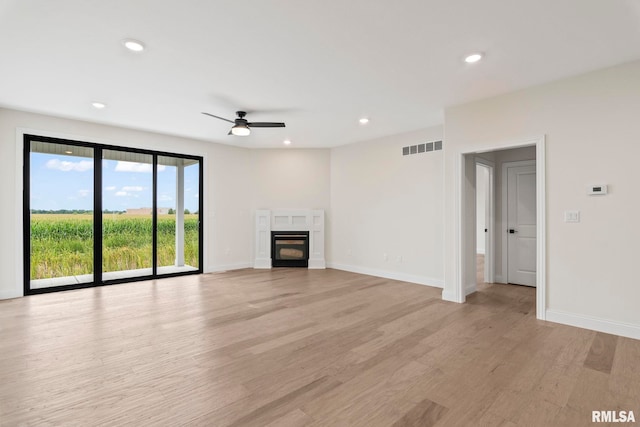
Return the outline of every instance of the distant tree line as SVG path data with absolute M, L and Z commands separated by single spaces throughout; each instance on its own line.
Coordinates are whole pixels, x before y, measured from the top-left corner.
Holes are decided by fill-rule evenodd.
M 71 210 L 67 209 L 51 210 L 35 209 L 31 209 L 31 214 L 93 214 L 93 210 L 89 210 L 75 209 Z M 108 210 L 104 210 L 103 213 L 110 214 L 122 214 L 127 211 Z
M 71 210 L 65 209 L 53 210 L 31 209 L 31 214 L 93 214 L 93 210 L 89 210 L 75 209 Z M 127 212 L 125 210 L 121 211 L 115 210 L 104 210 L 103 213 L 106 214 L 123 214 Z M 167 214 L 174 214 L 176 213 L 174 209 L 169 209 Z M 190 209 L 185 209 L 184 214 L 191 214 Z M 198 210 L 192 213 L 194 214 L 198 214 Z
M 172 215 L 176 213 L 175 209 L 171 208 L 167 211 L 169 212 L 167 213 Z M 189 209 L 185 209 L 184 212 L 184 214 L 188 215 L 192 213 L 190 211 Z M 198 211 L 195 211 L 194 214 L 198 214 Z

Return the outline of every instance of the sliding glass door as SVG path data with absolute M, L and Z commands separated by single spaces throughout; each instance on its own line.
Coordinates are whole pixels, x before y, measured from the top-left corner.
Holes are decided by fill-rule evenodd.
M 25 135 L 25 197 L 24 202 L 25 294 L 122 282 L 162 276 L 201 273 L 202 231 L 201 223 L 202 187 L 202 158 L 187 156 Z
M 94 281 L 94 221 L 93 213 L 94 169 L 94 153 L 92 148 L 59 143 L 47 143 L 39 141 L 29 141 L 27 146 L 30 168 L 30 173 L 26 178 L 25 183 L 30 183 L 28 195 L 29 210 L 25 211 L 25 224 L 30 237 L 28 244 L 24 247 L 28 249 L 28 267 L 25 271 L 29 280 L 29 289 L 44 289 L 62 286 L 91 283 Z
M 171 274 L 176 272 L 195 271 L 199 270 L 200 236 L 200 183 L 200 162 L 191 159 L 171 156 L 158 156 L 158 179 L 157 183 L 158 193 L 158 220 L 157 225 L 158 235 L 157 268 L 158 274 Z
M 153 155 L 136 153 L 124 151 L 103 149 L 102 154 L 102 279 L 106 281 L 152 275 L 153 243 Z

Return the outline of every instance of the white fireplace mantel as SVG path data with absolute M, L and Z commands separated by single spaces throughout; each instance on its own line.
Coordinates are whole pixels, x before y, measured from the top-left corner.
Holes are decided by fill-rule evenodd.
M 255 218 L 255 248 L 254 269 L 271 269 L 271 231 L 309 231 L 309 269 L 326 269 L 324 250 L 324 210 L 299 209 L 295 210 L 291 209 L 283 210 L 257 210 Z

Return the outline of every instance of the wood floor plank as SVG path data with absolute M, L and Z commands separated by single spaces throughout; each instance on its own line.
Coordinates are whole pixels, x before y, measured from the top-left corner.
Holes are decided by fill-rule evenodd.
M 617 395 L 627 396 L 640 403 L 640 387 L 637 386 L 640 384 L 640 341 L 622 337 L 619 337 L 617 349 L 612 366 L 611 373 L 610 389 Z
M 417 426 L 427 427 L 434 426 L 448 409 L 428 399 L 425 399 L 419 403 L 399 420 L 394 423 L 392 427 L 419 427 Z
M 266 425 L 265 427 L 301 427 L 309 425 L 313 422 L 313 419 L 299 409 L 296 409 L 279 418 Z
M 593 343 L 587 356 L 584 363 L 585 367 L 606 373 L 610 373 L 612 366 L 618 341 L 618 337 L 613 335 L 598 332 L 593 339 Z
M 414 383 L 422 376 L 427 373 L 427 368 L 415 362 L 403 362 L 401 355 L 386 360 L 355 376 L 331 392 L 302 406 L 303 411 L 317 420 L 321 420 L 326 425 L 348 425 L 357 426 L 380 425 L 389 425 L 409 411 L 415 404 L 402 400 L 398 391 L 404 389 Z M 390 366 L 399 367 L 391 370 Z
M 291 410 L 299 405 L 304 399 L 308 399 L 319 396 L 341 385 L 339 381 L 331 380 L 329 376 L 325 376 L 301 387 L 246 414 L 229 425 L 233 427 L 250 426 L 261 426 L 283 416 Z
M 519 425 L 586 425 L 593 409 L 634 410 L 640 415 L 640 341 L 535 320 L 535 288 L 481 283 L 465 305 L 441 301 L 441 289 L 335 270 L 275 269 L 269 271 L 248 269 L 32 296 L 0 302 L 0 426 L 146 426 L 167 425 L 204 426 L 260 426 Z
M 581 410 L 586 414 L 592 410 L 600 410 L 605 403 L 608 390 L 609 375 L 605 373 L 587 368 L 583 368 L 579 375 L 575 386 L 567 404 L 570 407 Z

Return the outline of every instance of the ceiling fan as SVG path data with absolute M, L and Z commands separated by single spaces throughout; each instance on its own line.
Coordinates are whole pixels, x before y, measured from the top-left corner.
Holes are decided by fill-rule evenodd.
M 231 120 L 208 113 L 202 111 L 202 114 L 232 123 L 235 124 L 234 125 L 229 132 L 228 135 L 246 136 L 251 133 L 251 128 L 268 128 L 285 127 L 285 123 L 277 122 L 249 122 L 244 118 L 247 113 L 243 111 L 236 111 L 237 118 L 235 120 Z

